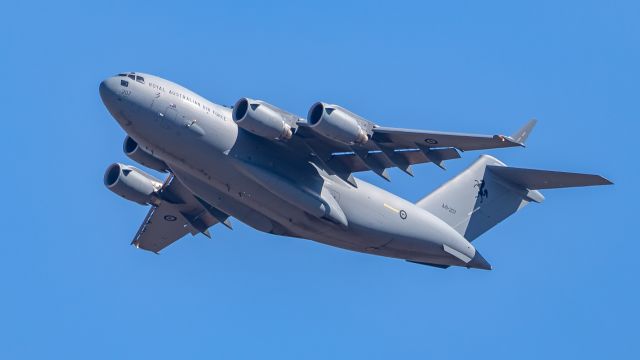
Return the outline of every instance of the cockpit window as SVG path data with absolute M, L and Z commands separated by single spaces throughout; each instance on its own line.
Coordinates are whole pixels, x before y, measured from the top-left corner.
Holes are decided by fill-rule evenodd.
M 131 74 L 129 74 L 128 77 L 133 80 L 135 80 L 135 75 Z
M 120 73 L 116 76 L 125 77 L 128 75 L 125 73 Z
M 136 81 L 140 83 L 144 84 L 144 78 L 141 76 L 136 76 Z
M 128 81 L 126 80 L 121 80 L 120 84 L 122 85 L 120 86 L 127 87 L 128 87 Z

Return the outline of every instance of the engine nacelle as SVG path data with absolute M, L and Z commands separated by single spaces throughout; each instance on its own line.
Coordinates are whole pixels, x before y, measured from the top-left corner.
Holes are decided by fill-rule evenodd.
M 234 106 L 232 116 L 233 119 L 238 126 L 256 135 L 272 140 L 289 140 L 292 136 L 292 128 L 296 128 L 296 124 L 298 117 L 263 101 L 246 98 L 241 98 Z
M 151 203 L 155 194 L 162 186 L 162 182 L 150 175 L 132 166 L 116 163 L 108 167 L 104 176 L 104 183 L 107 188 L 118 195 L 128 200 L 144 205 Z
M 358 144 L 362 144 L 367 142 L 372 131 L 374 124 L 367 120 L 339 106 L 320 102 L 317 102 L 310 108 L 307 120 L 312 129 L 316 132 L 322 135 L 348 145 Z
M 152 169 L 156 170 L 160 172 L 167 172 L 168 168 L 166 164 L 161 160 L 155 157 L 151 154 L 146 151 L 131 137 L 127 136 L 123 144 L 123 150 L 126 155 L 133 160 L 140 164 Z

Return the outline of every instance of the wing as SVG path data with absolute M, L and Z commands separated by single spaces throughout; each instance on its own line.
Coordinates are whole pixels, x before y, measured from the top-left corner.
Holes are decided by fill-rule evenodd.
M 319 165 L 331 174 L 337 175 L 355 186 L 351 173 L 370 170 L 389 180 L 386 168 L 397 167 L 408 174 L 412 175 L 411 165 L 415 164 L 432 162 L 444 169 L 444 161 L 461 157 L 457 150 L 462 151 L 522 146 L 536 123 L 536 120 L 531 120 L 512 136 L 468 134 L 378 127 L 374 127 L 370 140 L 363 144 L 357 145 L 346 145 L 331 139 L 318 135 L 304 122 L 299 122 L 296 137 L 302 140 Z
M 228 215 L 210 205 L 193 194 L 172 174 L 167 179 L 158 193 L 157 198 L 131 243 L 137 247 L 157 253 L 189 233 L 193 235 L 200 233 L 210 237 L 208 228 L 220 222 L 231 229 Z
M 525 141 L 536 122 L 535 120 L 531 120 L 522 129 L 512 136 L 496 135 L 486 135 L 455 133 L 404 129 L 382 127 L 374 128 L 372 138 L 376 143 L 383 144 L 390 144 L 396 147 L 415 147 L 418 145 L 429 147 L 452 147 L 463 151 L 500 148 L 519 146 L 524 146 Z

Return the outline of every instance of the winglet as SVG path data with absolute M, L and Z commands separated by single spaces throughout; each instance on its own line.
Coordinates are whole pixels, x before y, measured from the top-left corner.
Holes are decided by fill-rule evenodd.
M 511 136 L 509 138 L 515 142 L 522 146 L 525 146 L 525 142 L 538 121 L 535 119 L 531 119 L 518 131 Z

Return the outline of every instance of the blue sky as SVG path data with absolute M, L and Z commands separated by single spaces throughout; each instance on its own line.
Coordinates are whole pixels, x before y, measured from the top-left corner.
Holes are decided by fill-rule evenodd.
M 4 5 L 0 23 L 0 49 L 2 115 L 3 203 L 0 248 L 0 358 L 130 359 L 149 358 L 378 358 L 405 357 L 458 359 L 481 358 L 628 358 L 636 351 L 639 317 L 637 206 L 638 151 L 639 7 L 636 1 L 427 2 L 351 3 L 328 1 L 311 3 L 265 2 L 194 3 L 173 1 L 76 3 L 58 2 L 13 2 Z M 599 173 L 614 181 L 616 186 L 547 191 L 544 205 L 532 205 L 479 238 L 474 244 L 496 269 L 491 272 L 453 268 L 442 270 L 335 249 L 312 242 L 261 234 L 235 221 L 235 230 L 212 228 L 213 239 L 187 237 L 158 256 L 128 246 L 147 209 L 116 197 L 102 186 L 103 170 L 114 161 L 130 162 L 120 150 L 124 134 L 99 101 L 98 84 L 102 79 L 121 71 L 143 71 L 171 79 L 218 103 L 231 104 L 243 96 L 258 97 L 303 116 L 317 99 L 340 104 L 363 116 L 387 126 L 484 133 L 511 133 L 532 116 L 540 119 L 526 149 L 501 149 L 489 153 L 514 166 Z M 415 179 L 393 170 L 391 184 L 365 173 L 363 178 L 415 201 L 468 165 L 480 154 L 469 151 L 443 171 L 434 166 L 417 166 Z

